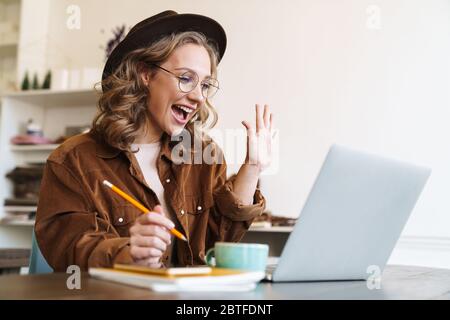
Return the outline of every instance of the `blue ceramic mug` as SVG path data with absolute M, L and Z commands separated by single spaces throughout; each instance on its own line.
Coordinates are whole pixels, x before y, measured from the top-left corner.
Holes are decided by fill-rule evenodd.
M 269 249 L 269 246 L 265 244 L 243 243 L 216 242 L 215 247 L 208 250 L 205 259 L 207 264 L 212 267 L 246 270 L 259 271 L 265 271 L 266 267 Z M 212 262 L 213 255 L 215 258 L 215 263 Z

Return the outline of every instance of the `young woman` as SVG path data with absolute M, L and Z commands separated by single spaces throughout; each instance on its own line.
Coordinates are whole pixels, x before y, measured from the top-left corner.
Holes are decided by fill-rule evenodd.
M 254 218 L 262 213 L 265 207 L 265 200 L 256 187 L 260 173 L 271 161 L 272 116 L 268 107 L 256 106 L 256 127 L 243 120 L 247 133 L 247 158 L 234 179 L 226 180 L 226 166 L 221 150 L 206 135 L 200 140 L 202 128 L 208 121 L 214 125 L 218 117 L 209 101 L 219 88 L 216 68 L 225 51 L 226 37 L 222 27 L 216 21 L 204 16 L 166 11 L 140 22 L 132 28 L 123 41 L 114 49 L 105 65 L 102 83 L 103 91 L 98 103 L 99 110 L 90 132 L 71 138 L 51 154 L 47 162 L 42 182 L 35 229 L 38 244 L 48 263 L 57 271 L 65 271 L 68 265 L 78 265 L 84 270 L 90 267 L 107 267 L 117 263 L 133 263 L 154 267 L 173 265 L 182 266 L 204 264 L 205 251 L 217 241 L 240 241 Z M 153 212 L 143 214 L 101 184 L 106 179 L 136 199 Z M 168 230 L 175 227 L 187 237 L 187 242 L 172 237 Z M 199 140 L 201 147 L 200 152 L 195 146 Z

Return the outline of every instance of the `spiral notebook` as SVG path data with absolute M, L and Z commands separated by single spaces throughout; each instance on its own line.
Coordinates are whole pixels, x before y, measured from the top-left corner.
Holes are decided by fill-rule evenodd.
M 257 283 L 265 278 L 265 273 L 257 271 L 244 271 L 216 268 L 203 267 L 187 268 L 168 268 L 176 270 L 161 269 L 157 270 L 143 267 L 122 265 L 115 265 L 115 268 L 89 268 L 89 275 L 98 279 L 149 289 L 153 291 L 164 292 L 183 292 L 206 291 L 224 292 L 239 291 L 250 291 L 256 288 Z

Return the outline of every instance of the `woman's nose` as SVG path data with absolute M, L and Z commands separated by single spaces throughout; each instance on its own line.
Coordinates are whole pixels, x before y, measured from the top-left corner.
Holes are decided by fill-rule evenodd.
M 190 92 L 189 92 L 188 96 L 190 99 L 195 101 L 201 104 L 205 98 L 204 97 L 202 93 L 201 87 L 201 83 L 199 82 L 195 88 Z

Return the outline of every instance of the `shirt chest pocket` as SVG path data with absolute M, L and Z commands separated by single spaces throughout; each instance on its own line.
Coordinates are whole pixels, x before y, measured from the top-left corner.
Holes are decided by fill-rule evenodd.
M 130 204 L 123 204 L 121 205 L 116 205 L 111 208 L 111 222 L 121 236 L 129 236 L 129 229 L 142 212 Z
M 209 211 L 214 204 L 213 198 L 211 193 L 206 193 L 201 195 L 195 196 L 185 196 L 183 202 L 178 204 L 177 209 L 177 216 L 188 214 L 191 215 L 198 215 L 203 213 Z

